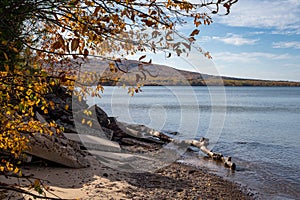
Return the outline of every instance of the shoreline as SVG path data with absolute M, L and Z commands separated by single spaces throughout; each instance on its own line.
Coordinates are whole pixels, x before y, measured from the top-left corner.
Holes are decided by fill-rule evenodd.
M 134 199 L 244 199 L 246 200 L 255 199 L 254 195 L 246 191 L 239 185 L 209 172 L 205 169 L 201 169 L 188 165 L 176 162 L 164 168 L 158 170 L 154 173 L 128 173 L 115 170 L 108 167 L 101 163 L 94 156 L 87 156 L 91 166 L 87 168 L 75 169 L 55 166 L 37 166 L 39 165 L 24 166 L 22 170 L 25 175 L 33 174 L 38 179 L 45 180 L 43 184 L 48 186 L 51 191 L 46 193 L 47 197 L 58 197 L 66 199 L 80 199 L 84 200 L 103 199 L 117 200 Z M 7 192 L 5 199 L 14 199 L 22 196 L 14 192 Z M 10 178 L 0 177 L 0 182 L 8 182 L 12 183 L 18 180 L 15 178 Z M 30 196 L 24 195 L 24 199 L 30 199 Z M 22 185 L 26 185 L 25 180 Z M 2 196 L 4 193 L 0 189 Z

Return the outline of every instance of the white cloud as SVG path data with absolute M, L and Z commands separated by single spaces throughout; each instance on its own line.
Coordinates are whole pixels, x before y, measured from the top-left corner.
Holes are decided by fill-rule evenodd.
M 289 42 L 274 42 L 273 44 L 273 48 L 287 48 L 300 49 L 300 42 L 298 41 L 293 41 Z
M 231 13 L 227 16 L 217 17 L 215 21 L 218 22 L 223 23 L 230 26 L 243 27 L 266 28 L 273 28 L 277 29 L 277 33 L 280 33 L 281 31 L 293 33 L 300 34 L 300 0 L 250 0 L 242 0 L 232 6 Z
M 255 44 L 258 40 L 259 39 L 252 39 L 244 38 L 243 36 L 234 34 L 227 34 L 227 36 L 225 37 L 212 37 L 212 39 L 216 40 L 221 41 L 227 44 L 231 44 L 237 46 L 247 45 L 251 45 Z
M 216 61 L 220 62 L 224 62 L 243 63 L 251 63 L 253 64 L 261 62 L 262 59 L 282 60 L 284 60 L 293 59 L 291 58 L 293 57 L 288 54 L 276 54 L 260 52 L 246 52 L 236 53 L 226 52 L 223 52 L 219 53 L 213 54 L 213 59 L 214 57 Z
M 266 33 L 263 31 L 257 31 L 255 32 L 250 32 L 249 35 L 261 35 Z

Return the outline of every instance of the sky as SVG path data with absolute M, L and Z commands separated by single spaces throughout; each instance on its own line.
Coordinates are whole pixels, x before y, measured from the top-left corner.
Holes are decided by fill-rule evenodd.
M 188 57 L 183 56 L 177 57 L 176 55 L 167 59 L 165 53 L 147 54 L 147 56 L 153 58 L 153 63 L 167 65 L 176 68 L 191 71 L 195 71 L 203 73 L 217 75 L 240 78 L 245 78 L 269 80 L 277 80 L 300 81 L 300 0 L 240 0 L 231 7 L 231 13 L 228 15 L 212 15 L 213 22 L 210 26 L 199 25 L 200 32 L 196 39 L 195 47 L 190 53 Z M 177 27 L 177 31 L 179 35 L 189 35 L 195 28 L 192 21 L 185 25 Z M 199 52 L 198 47 L 205 51 L 209 51 L 212 59 L 208 60 Z M 138 59 L 142 54 L 135 54 L 132 59 Z M 182 39 L 177 36 L 177 40 Z
M 215 67 L 219 74 L 232 77 L 253 78 L 257 79 L 280 80 L 300 81 L 300 0 L 239 0 L 232 8 L 231 13 L 226 16 L 213 16 L 214 23 L 209 26 L 201 26 L 197 44 L 211 53 Z

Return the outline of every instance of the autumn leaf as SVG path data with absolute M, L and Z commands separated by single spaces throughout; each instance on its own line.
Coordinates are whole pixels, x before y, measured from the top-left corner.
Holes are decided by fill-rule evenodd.
M 79 40 L 80 39 L 76 38 L 72 40 L 71 45 L 71 51 L 74 51 L 78 48 L 79 44 Z
M 194 21 L 195 26 L 197 27 L 202 24 L 201 23 L 200 21 L 199 21 Z
M 6 60 L 10 60 L 9 59 L 6 53 L 4 51 L 3 53 Z
M 52 49 L 56 50 L 62 47 L 62 44 L 58 41 L 56 42 L 52 45 Z
M 140 57 L 139 60 L 140 61 L 144 59 L 145 57 L 146 59 L 146 55 L 144 55 Z
M 196 29 L 194 30 L 193 30 L 191 34 L 190 35 L 190 36 L 194 36 L 199 34 L 200 30 Z
M 146 24 L 146 26 L 150 27 L 154 25 L 155 23 L 156 25 L 156 22 L 149 20 L 145 19 L 140 20 Z
M 212 58 L 212 57 L 209 52 L 205 52 L 204 55 L 204 56 L 210 59 Z

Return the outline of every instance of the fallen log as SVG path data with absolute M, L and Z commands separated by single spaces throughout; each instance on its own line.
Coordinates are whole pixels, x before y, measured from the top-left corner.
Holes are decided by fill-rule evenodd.
M 142 139 L 146 141 L 152 142 L 160 144 L 165 144 L 166 142 L 170 142 L 174 139 L 156 130 L 150 128 L 143 125 L 135 124 L 128 124 L 123 122 L 119 122 L 117 121 L 116 123 L 118 127 L 128 135 L 133 137 Z
M 224 157 L 221 153 L 217 153 L 213 152 L 206 147 L 209 145 L 209 139 L 207 138 L 202 137 L 199 141 L 195 140 L 187 140 L 182 142 L 192 144 L 190 145 L 198 148 L 204 153 L 214 160 L 223 162 L 225 166 L 231 168 L 229 169 L 235 170 L 236 168 L 236 164 L 231 161 L 231 157 Z
M 236 168 L 236 164 L 231 161 L 231 157 L 225 157 L 220 153 L 215 153 L 208 149 L 209 141 L 209 139 L 203 137 L 199 140 L 180 140 L 170 137 L 165 134 L 150 128 L 143 125 L 129 124 L 118 122 L 117 121 L 118 126 L 120 126 L 122 130 L 128 134 L 128 135 L 143 139 L 143 140 L 147 140 L 150 142 L 154 142 L 160 144 L 164 144 L 167 142 L 172 142 L 175 144 L 183 146 L 192 146 L 196 147 L 211 158 L 213 160 L 222 162 L 225 166 L 231 168 L 229 169 L 235 170 Z M 131 142 L 131 145 L 134 141 L 127 139 L 123 141 L 126 143 Z M 145 146 L 143 142 L 142 145 L 144 145 Z

